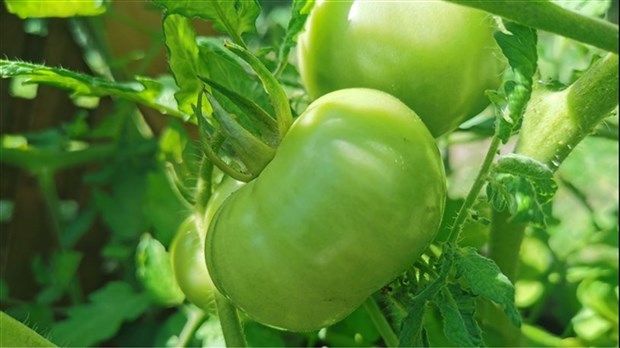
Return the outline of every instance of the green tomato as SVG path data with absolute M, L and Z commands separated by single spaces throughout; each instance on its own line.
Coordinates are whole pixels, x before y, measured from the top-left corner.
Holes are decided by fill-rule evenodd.
M 383 92 L 361 88 L 336 91 L 318 99 L 296 120 L 283 139 L 274 158 L 257 178 L 233 194 L 224 202 L 210 226 L 206 244 L 207 267 L 217 288 L 249 316 L 264 324 L 293 331 L 309 331 L 328 326 L 342 319 L 354 310 L 369 296 L 410 267 L 432 241 L 438 229 L 445 203 L 446 181 L 440 154 L 432 136 L 414 112 L 397 99 Z
M 484 94 L 486 89 L 495 89 L 499 86 L 504 65 L 500 52 L 493 38 L 494 26 L 491 16 L 481 11 L 441 1 L 317 1 L 306 23 L 306 30 L 298 39 L 299 70 L 308 92 L 313 99 L 335 90 L 354 87 L 364 87 L 382 90 L 399 98 L 419 115 L 435 137 L 455 128 L 464 120 L 482 111 L 490 101 Z
M 207 311 L 214 310 L 214 286 L 207 269 L 204 252 L 205 248 L 205 236 L 207 228 L 220 205 L 229 195 L 244 184 L 240 182 L 226 177 L 213 193 L 207 205 L 204 220 L 194 214 L 187 218 L 181 225 L 170 248 L 171 260 L 176 280 L 179 286 L 189 301 L 199 307 Z

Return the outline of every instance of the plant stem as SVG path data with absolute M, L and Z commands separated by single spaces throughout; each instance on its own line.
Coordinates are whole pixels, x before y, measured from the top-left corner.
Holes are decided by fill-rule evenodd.
M 364 303 L 364 307 L 369 315 L 372 321 L 379 332 L 387 346 L 388 347 L 397 347 L 399 344 L 399 339 L 395 333 L 376 302 L 371 295 Z
M 469 211 L 475 203 L 478 196 L 483 187 L 486 182 L 486 176 L 493 162 L 493 160 L 499 148 L 501 141 L 498 136 L 494 136 L 487 152 L 485 158 L 472 187 L 469 191 L 467 196 L 459 211 L 449 234 L 448 239 L 448 244 L 455 244 L 466 220 L 469 215 Z
M 564 36 L 617 54 L 619 50 L 619 33 L 618 26 L 602 19 L 585 16 L 562 7 L 548 0 L 517 1 L 513 0 L 445 0 L 447 1 L 483 10 L 519 23 L 524 25 Z
M 516 152 L 533 158 L 549 165 L 552 170 L 556 170 L 561 163 L 583 138 L 593 132 L 596 126 L 618 106 L 618 55 L 609 54 L 600 60 L 572 85 L 568 88 L 559 92 L 538 91 L 533 97 L 525 113 Z
M 186 347 L 191 339 L 194 333 L 204 318 L 205 316 L 205 312 L 199 308 L 192 306 L 187 307 L 188 311 L 188 319 L 181 332 L 175 345 L 175 346 L 180 347 Z
M 247 345 L 240 322 L 238 317 L 237 310 L 230 301 L 217 291 L 215 291 L 215 300 L 218 314 L 227 347 L 246 347 Z
M 618 104 L 618 55 L 608 54 L 566 90 L 558 92 L 537 91 L 530 102 L 525 113 L 516 152 L 533 158 L 547 164 L 555 172 L 562 162 L 581 140 L 591 132 Z M 494 212 L 489 244 L 489 256 L 512 282 L 516 282 L 519 260 L 519 252 L 527 224 L 511 223 L 509 214 Z M 502 344 L 518 347 L 521 343 L 520 330 L 514 327 L 496 306 L 487 305 L 482 308 L 483 316 L 494 320 L 486 324 L 499 333 L 503 340 Z
M 213 165 L 206 156 L 203 157 L 200 164 L 199 175 L 196 185 L 195 200 L 195 210 L 200 217 L 203 218 L 206 211 L 208 201 L 211 196 L 212 188 L 212 183 Z

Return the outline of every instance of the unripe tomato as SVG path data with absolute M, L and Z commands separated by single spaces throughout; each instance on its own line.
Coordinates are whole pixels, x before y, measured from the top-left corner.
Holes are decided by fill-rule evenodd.
M 331 93 L 318 99 L 297 119 L 284 137 L 274 158 L 257 178 L 231 195 L 221 206 L 207 233 L 206 254 L 208 268 L 217 289 L 251 317 L 264 324 L 294 331 L 310 331 L 333 324 L 351 313 L 370 295 L 410 267 L 432 241 L 439 226 L 445 202 L 446 184 L 443 166 L 434 138 L 413 111 L 397 99 L 383 92 L 367 89 L 348 89 Z
M 193 214 L 182 223 L 172 243 L 170 251 L 173 268 L 176 280 L 188 300 L 197 306 L 207 311 L 213 310 L 214 296 L 213 292 L 215 288 L 207 269 L 204 252 L 205 248 L 205 236 L 207 228 L 220 205 L 229 195 L 243 185 L 243 183 L 226 177 L 213 193 L 207 205 L 204 220 Z
M 464 120 L 482 111 L 490 103 L 484 93 L 488 89 L 495 89 L 499 86 L 504 65 L 500 52 L 493 38 L 494 27 L 492 17 L 485 12 L 438 0 L 428 1 L 367 1 L 359 0 L 319 1 L 315 5 L 306 23 L 306 29 L 298 39 L 299 70 L 310 97 L 315 98 L 335 90 L 354 87 L 364 87 L 382 90 L 397 97 L 415 111 L 422 119 L 435 137 L 454 129 Z

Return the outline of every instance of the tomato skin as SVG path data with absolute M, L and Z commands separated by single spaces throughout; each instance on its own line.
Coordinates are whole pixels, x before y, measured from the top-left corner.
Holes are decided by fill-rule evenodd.
M 495 89 L 499 86 L 505 63 L 493 38 L 494 26 L 491 16 L 481 11 L 442 1 L 319 1 L 315 5 L 306 23 L 306 31 L 299 36 L 298 47 L 299 70 L 309 95 L 314 99 L 329 92 L 343 88 L 364 87 L 382 90 L 399 98 L 419 115 L 436 138 L 453 129 L 467 118 L 476 115 L 488 105 L 489 101 L 484 92 L 488 89 Z
M 205 260 L 205 237 L 207 228 L 220 205 L 229 195 L 244 184 L 240 182 L 229 178 L 224 178 L 221 183 L 213 193 L 207 205 L 204 220 L 195 214 L 188 217 L 181 225 L 170 247 L 171 259 L 176 280 L 188 300 L 192 303 L 206 311 L 214 311 L 214 295 L 215 287 L 209 275 Z
M 207 265 L 217 289 L 252 318 L 264 324 L 293 331 L 311 331 L 330 325 L 342 319 L 354 310 L 370 295 L 396 277 L 413 263 L 433 240 L 440 222 L 445 202 L 446 186 L 443 165 L 434 139 L 416 114 L 395 98 L 383 92 L 367 89 L 348 89 L 331 93 L 316 100 L 295 122 L 283 139 L 274 158 L 257 178 L 233 194 L 223 203 L 207 233 L 206 251 Z

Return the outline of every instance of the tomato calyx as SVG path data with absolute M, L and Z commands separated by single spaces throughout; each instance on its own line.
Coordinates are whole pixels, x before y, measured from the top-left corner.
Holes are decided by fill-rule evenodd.
M 254 102 L 239 94 L 204 76 L 198 76 L 206 85 L 199 96 L 194 111 L 197 117 L 202 136 L 205 140 L 203 148 L 205 154 L 217 167 L 230 176 L 238 180 L 248 182 L 257 177 L 265 167 L 274 157 L 276 148 L 292 123 L 293 119 L 288 98 L 284 90 L 272 73 L 268 70 L 260 60 L 242 47 L 226 41 L 225 46 L 248 64 L 252 70 L 256 73 L 269 97 L 275 116 L 271 115 Z M 219 96 L 232 103 L 250 117 L 250 125 L 242 125 L 234 114 L 226 110 L 212 92 L 217 92 Z M 202 116 L 202 94 L 205 94 L 213 111 L 210 119 Z M 224 158 L 232 159 L 230 164 Z

